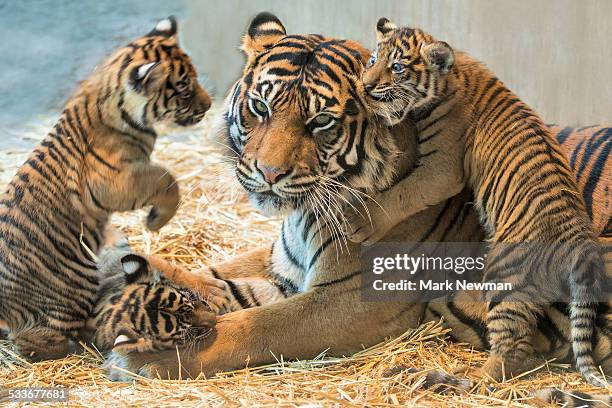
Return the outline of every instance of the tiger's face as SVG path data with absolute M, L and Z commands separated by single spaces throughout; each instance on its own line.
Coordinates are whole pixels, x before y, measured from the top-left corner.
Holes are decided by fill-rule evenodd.
M 211 98 L 198 82 L 197 73 L 189 57 L 178 45 L 177 30 L 177 21 L 173 16 L 160 21 L 151 32 L 127 45 L 110 57 L 99 71 L 104 78 L 95 80 L 97 86 L 101 82 L 108 88 L 119 84 L 114 93 L 103 95 L 102 99 L 106 98 L 117 107 L 120 118 L 127 127 L 140 131 L 150 130 L 155 124 L 162 123 L 181 126 L 191 126 L 201 121 L 211 104 Z
M 380 172 L 380 180 L 384 183 L 386 175 L 380 163 L 363 160 L 374 148 L 372 135 L 377 124 L 372 124 L 365 104 L 363 87 L 359 80 L 363 64 L 369 52 L 354 42 L 327 38 L 317 35 L 287 35 L 284 27 L 277 17 L 263 12 L 253 20 L 244 39 L 242 48 L 247 55 L 247 63 L 242 78 L 234 85 L 227 99 L 221 125 L 223 134 L 236 159 L 236 172 L 238 180 L 247 191 L 253 204 L 264 213 L 286 212 L 324 200 L 323 189 L 330 186 L 360 188 L 371 187 L 372 172 Z M 380 144 L 388 143 L 381 137 Z
M 418 29 L 398 28 L 386 18 L 381 18 L 377 24 L 377 47 L 370 57 L 362 78 L 366 90 L 370 98 L 370 107 L 389 125 L 394 125 L 402 121 L 409 112 L 426 107 L 444 94 L 447 86 L 445 79 L 454 62 L 453 50 L 444 42 L 434 40 L 431 36 Z
M 132 351 L 144 352 L 165 350 L 206 335 L 214 323 L 214 317 L 207 306 L 194 292 L 176 285 L 167 279 L 162 272 L 152 267 L 146 258 L 130 251 L 106 250 L 101 254 L 100 271 L 102 277 L 98 299 L 93 315 L 87 325 L 89 330 L 93 332 L 93 340 L 100 349 L 126 353 Z

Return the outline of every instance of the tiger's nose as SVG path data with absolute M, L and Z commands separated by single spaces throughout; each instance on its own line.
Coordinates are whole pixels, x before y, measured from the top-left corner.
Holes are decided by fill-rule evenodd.
M 257 169 L 261 172 L 266 182 L 270 184 L 274 184 L 283 177 L 290 173 L 290 169 L 285 167 L 277 167 L 267 166 L 257 161 L 256 165 Z

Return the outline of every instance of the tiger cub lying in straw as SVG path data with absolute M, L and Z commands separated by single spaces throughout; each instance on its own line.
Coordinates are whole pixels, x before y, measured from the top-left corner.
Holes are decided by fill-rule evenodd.
M 368 227 L 369 221 L 357 215 L 351 220 L 351 240 L 372 243 L 384 236 L 391 227 L 410 216 L 459 193 L 467 186 L 474 194 L 474 201 L 489 240 L 495 243 L 488 253 L 484 279 L 489 282 L 511 282 L 514 288 L 512 292 L 488 290 L 487 331 L 492 353 L 482 369 L 483 373 L 498 380 L 509 374 L 522 372 L 537 365 L 532 337 L 545 304 L 563 300 L 563 289 L 569 285 L 571 340 L 577 368 L 589 383 L 601 385 L 602 381 L 593 360 L 592 339 L 597 302 L 602 300 L 607 285 L 599 249 L 584 202 L 568 163 L 559 145 L 537 114 L 510 91 L 485 66 L 463 53 L 455 53 L 447 43 L 439 41 L 419 29 L 398 28 L 383 17 L 377 24 L 377 46 L 363 75 L 364 86 L 372 99 L 371 108 L 391 126 L 410 115 L 418 129 L 419 165 L 409 176 L 375 198 L 377 205 L 369 208 L 374 232 Z
M 201 339 L 208 334 L 217 319 L 203 299 L 192 290 L 176 285 L 163 274 L 174 267 L 159 258 L 152 257 L 146 258 L 131 251 L 128 247 L 123 249 L 113 247 L 103 250 L 100 256 L 99 267 L 101 281 L 96 302 L 91 316 L 87 322 L 82 337 L 91 342 L 100 350 L 124 353 L 132 351 L 158 351 L 172 348 L 176 345 Z
M 179 190 L 175 179 L 165 168 L 151 163 L 150 158 L 156 139 L 155 124 L 163 122 L 186 126 L 199 122 L 210 107 L 210 98 L 197 82 L 197 74 L 189 58 L 177 44 L 177 21 L 171 17 L 159 22 L 151 32 L 115 52 L 81 85 L 68 101 L 57 123 L 19 170 L 0 199 L 0 327 L 7 327 L 20 353 L 33 360 L 59 358 L 76 349 L 74 338 L 92 311 L 98 287 L 98 271 L 92 255 L 97 253 L 104 239 L 105 227 L 111 213 L 152 206 L 145 222 L 149 230 L 158 230 L 175 214 L 179 201 Z

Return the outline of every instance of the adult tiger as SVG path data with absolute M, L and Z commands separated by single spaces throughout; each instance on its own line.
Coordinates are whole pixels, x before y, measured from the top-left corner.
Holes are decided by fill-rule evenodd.
M 498 380 L 534 367 L 540 362 L 533 358 L 535 347 L 532 336 L 545 305 L 569 297 L 571 340 L 577 369 L 591 384 L 602 384 L 600 374 L 593 361 L 591 340 L 598 302 L 607 297 L 608 286 L 598 245 L 586 208 L 567 159 L 539 116 L 513 93 L 482 64 L 463 52 L 455 53 L 450 46 L 419 29 L 398 28 L 384 17 L 377 22 L 377 46 L 364 73 L 363 81 L 372 99 L 372 108 L 391 126 L 409 115 L 416 120 L 421 163 L 419 167 L 403 180 L 376 197 L 378 207 L 370 207 L 372 224 L 357 215 L 351 218 L 350 239 L 359 242 L 376 242 L 391 226 L 435 203 L 443 202 L 468 186 L 474 193 L 474 201 L 490 242 L 483 280 L 490 282 L 512 284 L 513 291 L 489 290 L 484 293 L 488 301 L 487 330 L 491 352 L 482 369 L 483 373 Z
M 160 122 L 170 122 L 183 126 L 195 124 L 202 119 L 210 104 L 210 98 L 197 82 L 197 75 L 189 58 L 177 44 L 177 21 L 171 17 L 159 22 L 150 33 L 118 50 L 85 81 L 68 101 L 56 125 L 37 147 L 17 173 L 0 199 L 0 326 L 6 326 L 20 353 L 33 360 L 61 357 L 72 351 L 75 345 L 72 339 L 83 326 L 93 307 L 98 284 L 97 269 L 89 251 L 96 253 L 103 241 L 105 227 L 111 212 L 131 210 L 152 205 L 145 223 L 150 230 L 158 230 L 174 215 L 179 201 L 178 187 L 174 178 L 165 168 L 149 162 L 156 138 L 154 125 Z
M 359 81 L 362 66 L 368 56 L 367 50 L 357 43 L 312 35 L 288 35 L 277 17 L 264 12 L 253 20 L 244 39 L 243 47 L 248 59 L 242 78 L 234 85 L 225 103 L 219 129 L 220 135 L 236 154 L 236 173 L 258 208 L 287 212 L 279 237 L 272 246 L 259 249 L 214 266 L 200 273 L 176 270 L 170 278 L 190 288 L 198 287 L 202 295 L 220 308 L 230 312 L 218 318 L 215 336 L 198 349 L 180 349 L 180 365 L 175 352 L 115 354 L 112 359 L 118 369 L 110 369 L 115 379 L 129 378 L 121 368 L 147 376 L 178 377 L 195 376 L 201 372 L 209 375 L 219 371 L 273 362 L 278 354 L 286 358 L 313 358 L 325 350 L 334 355 L 348 354 L 402 332 L 421 321 L 424 304 L 361 302 L 359 246 L 344 240 L 334 232 L 334 216 L 321 207 L 341 193 L 340 204 L 356 187 L 371 192 L 382 189 L 411 170 L 417 161 L 417 147 L 406 134 L 414 129 L 407 125 L 392 133 L 374 118 L 365 106 L 365 93 Z M 477 217 L 470 204 L 471 196 L 465 191 L 446 202 L 428 209 L 397 226 L 385 239 L 391 241 L 458 241 L 481 240 L 484 236 Z
M 612 127 L 602 126 L 591 126 L 580 128 L 564 127 L 551 125 L 550 130 L 563 148 L 569 160 L 579 188 L 583 193 L 586 208 L 591 218 L 594 231 L 598 235 L 612 238 L 612 202 L 610 190 L 612 178 Z

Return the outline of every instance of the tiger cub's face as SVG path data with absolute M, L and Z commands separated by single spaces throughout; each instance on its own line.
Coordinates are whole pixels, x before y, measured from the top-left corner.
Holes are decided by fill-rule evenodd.
M 267 13 L 261 13 L 253 20 L 244 39 L 242 48 L 248 57 L 242 78 L 235 85 L 227 98 L 221 131 L 227 138 L 227 144 L 236 157 L 236 172 L 238 180 L 247 191 L 253 204 L 265 213 L 280 213 L 326 201 L 330 195 L 343 193 L 346 185 L 358 188 L 371 185 L 371 174 L 377 171 L 377 165 L 366 164 L 364 158 L 370 152 L 372 126 L 365 103 L 363 88 L 359 80 L 363 64 L 369 54 L 366 49 L 353 42 L 327 38 L 317 35 L 287 35 L 284 27 L 277 17 Z M 379 179 L 386 179 L 382 170 Z M 381 138 L 381 145 L 387 143 Z
M 95 76 L 92 86 L 100 86 L 100 82 L 109 90 L 114 87 L 115 95 L 103 95 L 101 99 L 108 98 L 110 103 L 118 108 L 117 114 L 124 124 L 137 130 L 148 130 L 158 123 L 175 124 L 181 126 L 189 126 L 198 123 L 204 116 L 211 104 L 211 98 L 198 82 L 197 73 L 189 57 L 178 45 L 177 30 L 177 21 L 173 16 L 160 21 L 151 32 L 122 48 L 109 58 L 97 72 L 102 78 Z
M 137 254 L 125 252 L 119 256 L 115 253 L 105 254 L 101 257 L 100 271 L 103 277 L 97 303 L 91 320 L 87 325 L 89 330 L 94 331 L 94 343 L 103 350 L 112 350 L 116 352 L 145 351 L 157 351 L 172 348 L 176 345 L 204 336 L 214 324 L 214 317 L 202 300 L 192 291 L 175 285 L 166 278 L 161 271 L 153 269 L 147 259 Z
M 410 111 L 426 107 L 446 92 L 446 76 L 454 64 L 454 52 L 447 43 L 435 40 L 429 35 L 418 29 L 398 28 L 386 18 L 381 18 L 377 24 L 377 47 L 369 59 L 362 79 L 366 90 L 371 99 L 370 106 L 377 115 L 384 119 L 388 125 L 394 125 L 402 121 Z

